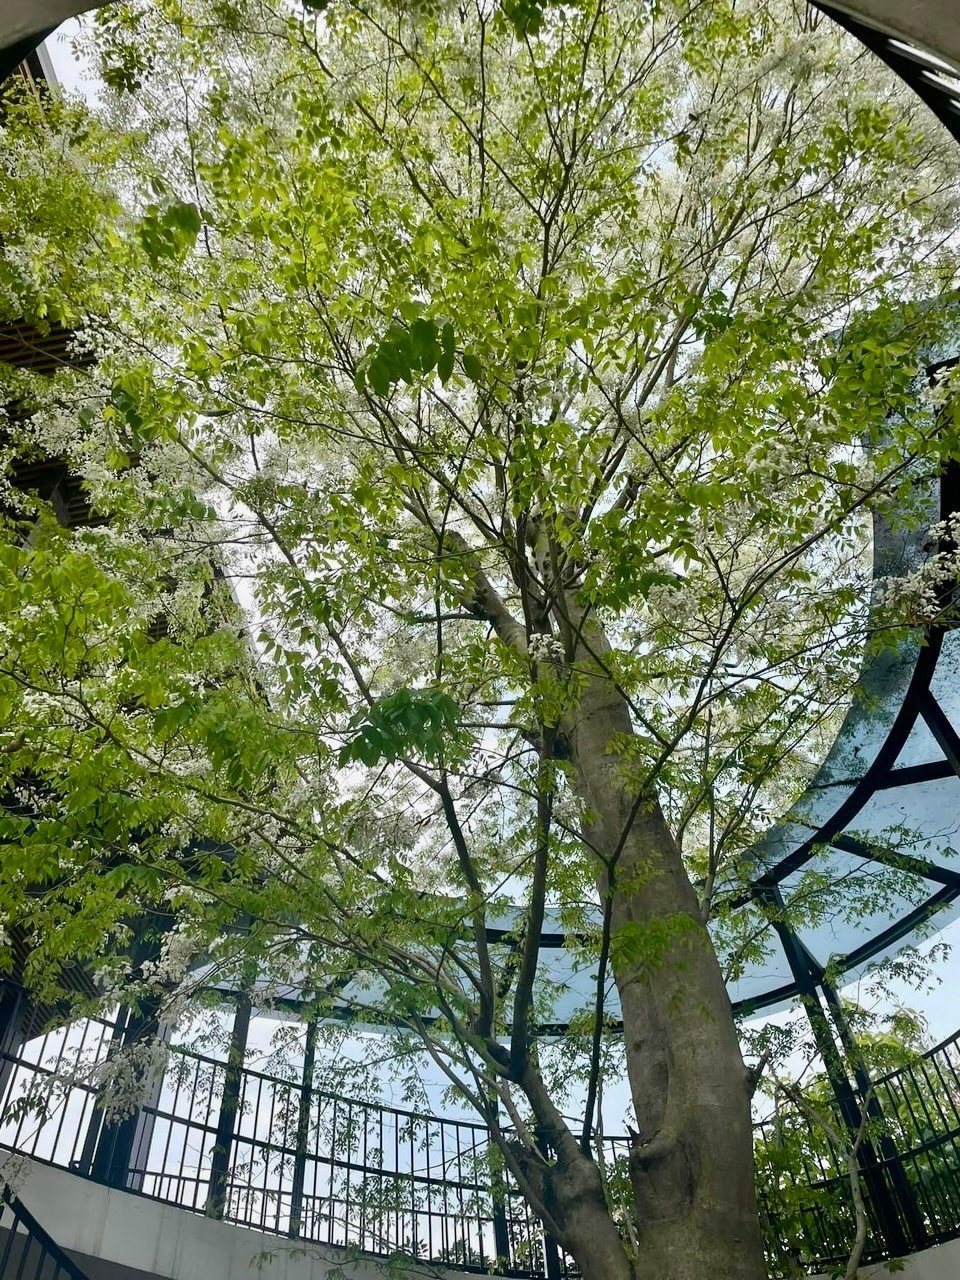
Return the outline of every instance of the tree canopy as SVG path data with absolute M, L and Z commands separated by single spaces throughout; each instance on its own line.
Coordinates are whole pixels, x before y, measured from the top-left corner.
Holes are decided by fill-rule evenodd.
M 865 650 L 928 618 L 870 608 L 870 514 L 917 522 L 917 486 L 956 451 L 956 435 L 917 391 L 922 359 L 955 325 L 957 169 L 946 136 L 872 58 L 803 5 L 773 0 L 636 0 L 549 6 L 355 3 L 305 8 L 262 0 L 164 2 L 105 10 L 90 37 L 107 88 L 100 112 L 60 101 L 9 103 L 3 126 L 0 304 L 9 319 L 70 326 L 95 362 L 48 379 L 0 367 L 7 401 L 6 457 L 59 456 L 83 478 L 97 521 L 74 529 L 9 483 L 0 552 L 0 698 L 7 807 L 0 912 L 33 939 L 27 977 L 42 993 L 77 958 L 97 965 L 106 999 L 261 978 L 302 988 L 320 1016 L 347 1013 L 407 1030 L 501 1135 L 506 1160 L 541 1216 L 585 1265 L 569 1179 L 591 1155 L 610 1024 L 621 1021 L 639 1139 L 632 1174 L 637 1222 L 615 1222 L 604 1274 L 661 1264 L 654 1201 L 721 1205 L 681 1132 L 701 1126 L 716 1148 L 733 1109 L 749 1133 L 749 1098 L 722 980 L 761 948 L 754 919 L 725 905 L 750 875 L 750 847 L 809 780 L 848 705 Z M 538 941 L 548 914 L 568 934 L 566 977 L 542 964 Z M 159 958 L 133 964 L 128 943 L 144 918 L 164 920 Z M 554 1103 L 562 1079 L 582 1082 L 583 1117 L 572 1131 Z M 559 1069 L 544 1064 L 537 1033 L 567 1027 Z M 733 1181 L 751 1216 L 749 1153 Z M 742 1268 L 723 1275 L 761 1274 L 741 1233 Z M 730 1095 L 701 1096 L 715 1073 Z

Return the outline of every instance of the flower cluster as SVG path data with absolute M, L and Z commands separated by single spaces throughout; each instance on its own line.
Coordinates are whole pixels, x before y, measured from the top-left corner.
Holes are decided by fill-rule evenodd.
M 882 579 L 878 585 L 877 602 L 880 608 L 900 621 L 913 626 L 930 626 L 942 621 L 945 611 L 949 608 L 960 573 L 960 516 L 953 516 L 931 526 L 929 530 L 930 543 L 940 548 L 908 574 Z
M 563 643 L 558 639 L 547 633 L 534 632 L 530 637 L 528 643 L 528 656 L 535 661 L 563 661 L 565 654 Z
M 153 1084 L 161 1078 L 167 1063 L 169 1047 L 166 1043 L 151 1038 L 124 1046 L 123 1050 L 95 1065 L 89 1074 L 89 1082 L 97 1089 L 99 1105 L 108 1121 L 123 1119 L 133 1114 L 143 1103 Z

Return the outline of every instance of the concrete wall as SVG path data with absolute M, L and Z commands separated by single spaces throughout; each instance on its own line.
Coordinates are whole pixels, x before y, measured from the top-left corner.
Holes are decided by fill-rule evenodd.
M 304 1247 L 284 1238 L 209 1219 L 189 1211 L 102 1186 L 62 1170 L 16 1157 L 15 1189 L 22 1202 L 60 1247 L 68 1251 L 93 1280 L 267 1280 L 341 1280 L 343 1267 L 350 1280 L 385 1280 L 385 1270 L 375 1259 L 345 1262 L 343 1253 L 331 1247 Z M 406 1274 L 415 1280 L 477 1280 L 469 1274 L 412 1264 Z M 259 1261 L 259 1255 L 270 1252 L 270 1259 Z M 113 1265 L 97 1265 L 97 1259 Z
M 907 1280 L 957 1280 L 960 1275 L 960 1240 L 955 1240 L 911 1256 L 904 1260 L 904 1268 L 902 1272 L 891 1273 L 886 1267 L 877 1265 L 864 1268 L 858 1273 L 859 1280 L 900 1280 L 900 1276 Z M 811 1277 L 811 1280 L 829 1280 L 827 1276 Z

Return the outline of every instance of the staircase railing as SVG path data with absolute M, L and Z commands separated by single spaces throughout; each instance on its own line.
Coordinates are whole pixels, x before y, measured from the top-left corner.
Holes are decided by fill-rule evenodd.
M 0 1193 L 0 1280 L 78 1280 L 88 1280 L 87 1276 L 56 1243 L 16 1196 L 6 1186 Z
M 110 1051 L 110 1022 L 92 1020 L 56 1031 L 0 1056 L 0 1147 L 151 1199 L 301 1241 L 378 1255 L 407 1254 L 432 1263 L 535 1280 L 573 1280 L 572 1265 L 534 1219 L 517 1185 L 498 1166 L 485 1125 L 333 1095 L 311 1085 L 312 1070 L 290 1080 L 245 1066 L 230 1074 L 226 1061 L 174 1048 L 159 1089 L 136 1115 L 110 1125 L 97 1105 L 96 1084 L 75 1069 L 77 1062 L 105 1061 Z M 960 1036 L 959 1032 L 918 1059 L 871 1082 L 883 1126 L 921 1219 L 924 1246 L 960 1236 Z M 805 1117 L 782 1110 L 756 1128 L 764 1222 L 771 1259 L 794 1252 L 810 1270 L 821 1270 L 842 1260 L 852 1231 L 851 1187 L 842 1161 Z M 891 1167 L 883 1159 L 863 1186 L 869 1221 L 867 1262 L 889 1256 L 874 1184 L 883 1182 L 897 1201 Z M 603 1154 L 612 1190 L 623 1177 L 630 1143 L 626 1138 L 606 1138 Z M 25 1106 L 33 1089 L 52 1099 L 48 1108 Z

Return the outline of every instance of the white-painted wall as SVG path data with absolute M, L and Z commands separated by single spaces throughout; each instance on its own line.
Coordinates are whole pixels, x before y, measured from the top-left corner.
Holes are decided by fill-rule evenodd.
M 905 1280 L 960 1280 L 960 1238 L 910 1256 L 903 1260 L 903 1270 L 892 1273 L 885 1265 L 875 1265 L 863 1268 L 858 1273 L 858 1280 Z M 828 1276 L 818 1276 L 810 1280 L 829 1280 Z
M 300 1245 L 280 1237 L 205 1218 L 199 1214 L 100 1185 L 60 1169 L 16 1157 L 12 1181 L 22 1202 L 58 1245 L 77 1254 L 102 1259 L 167 1280 L 327 1280 L 340 1280 L 345 1273 L 349 1280 L 385 1280 L 385 1270 L 373 1260 L 344 1262 L 344 1255 L 336 1248 Z M 477 1280 L 465 1273 L 412 1264 L 407 1274 L 414 1280 Z M 257 1258 L 267 1251 L 273 1256 L 258 1266 Z M 0 1172 L 7 1157 L 0 1153 Z

